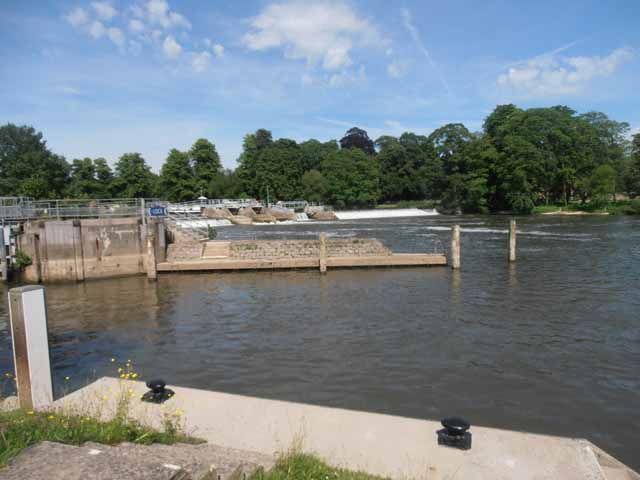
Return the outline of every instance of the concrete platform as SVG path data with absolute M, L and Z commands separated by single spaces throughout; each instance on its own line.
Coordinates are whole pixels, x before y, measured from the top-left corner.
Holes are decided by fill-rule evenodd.
M 216 258 L 206 258 L 158 263 L 156 271 L 160 272 L 235 270 L 289 269 L 313 268 L 319 269 L 319 259 L 314 257 L 302 257 L 300 258 L 278 258 L 267 260 L 247 260 Z M 443 266 L 447 264 L 446 254 L 394 254 L 382 256 L 334 257 L 326 257 L 327 268 L 383 267 L 406 267 L 429 266 Z
M 409 478 L 435 480 L 454 479 L 474 480 L 523 479 L 604 480 L 615 478 L 634 480 L 640 477 L 586 440 L 525 433 L 472 426 L 473 448 L 467 452 L 437 445 L 436 433 L 441 427 L 439 422 L 286 402 L 171 386 L 177 395 L 161 406 L 144 403 L 137 400 L 146 390 L 144 383 L 103 377 L 94 383 L 55 402 L 54 407 L 70 408 L 110 415 L 121 392 L 132 390 L 133 396 L 132 415 L 152 425 L 160 426 L 164 415 L 178 412 L 184 420 L 187 432 L 218 445 L 270 455 L 290 449 L 293 445 L 300 445 L 303 451 L 314 453 L 332 464 L 395 478 Z M 606 460 L 602 467 L 598 458 Z

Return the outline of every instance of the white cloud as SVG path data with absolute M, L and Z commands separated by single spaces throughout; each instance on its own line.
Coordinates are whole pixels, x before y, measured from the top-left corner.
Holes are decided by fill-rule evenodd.
M 78 27 L 86 24 L 89 20 L 88 14 L 83 8 L 77 7 L 66 15 L 65 18 L 73 27 Z
M 68 86 L 62 86 L 57 89 L 61 92 L 66 95 L 77 96 L 81 94 L 79 90 L 74 87 Z
M 301 81 L 303 85 L 311 85 L 314 83 L 314 79 L 310 74 L 306 73 L 301 76 Z
M 106 29 L 102 23 L 98 21 L 94 21 L 91 25 L 89 29 L 89 33 L 93 38 L 97 39 L 101 37 L 106 33 Z
M 224 54 L 224 47 L 220 44 L 215 44 L 211 47 L 213 52 L 216 57 L 222 57 Z
M 117 11 L 109 2 L 104 2 L 96 1 L 91 3 L 92 6 L 95 11 L 97 16 L 101 19 L 107 21 L 111 20 L 117 13 Z
M 163 45 L 163 50 L 166 56 L 171 59 L 175 59 L 179 57 L 182 52 L 182 48 L 180 44 L 170 35 L 165 38 Z
M 160 40 L 162 36 L 162 32 L 159 30 L 154 30 L 151 32 L 151 36 L 154 41 L 158 41 Z
M 203 51 L 199 53 L 193 52 L 192 65 L 193 69 L 197 72 L 201 72 L 207 69 L 210 64 L 211 60 L 211 54 L 207 51 Z
M 283 48 L 285 57 L 293 59 L 305 59 L 310 63 L 322 62 L 323 69 L 336 70 L 351 64 L 350 52 L 356 46 L 383 46 L 388 42 L 380 36 L 375 27 L 367 19 L 358 17 L 348 4 L 338 1 L 323 1 L 311 4 L 296 0 L 291 0 L 280 3 L 271 3 L 256 17 L 251 20 L 251 30 L 243 36 L 243 42 L 249 49 L 259 51 L 274 48 Z
M 359 70 L 353 71 L 347 71 L 345 70 L 339 73 L 333 74 L 329 77 L 328 81 L 328 85 L 335 88 L 342 87 L 348 85 L 360 85 L 366 82 L 367 78 L 364 66 L 360 66 Z
M 132 55 L 137 56 L 142 52 L 142 45 L 138 42 L 134 40 L 130 40 L 129 43 L 129 51 Z
M 403 77 L 407 73 L 409 66 L 408 62 L 404 61 L 394 61 L 387 66 L 387 72 L 391 77 L 398 78 Z
M 174 11 L 170 10 L 169 3 L 165 0 L 149 0 L 145 6 L 146 12 L 146 16 L 151 24 L 159 25 L 166 29 L 173 27 L 182 27 L 187 29 L 191 29 L 191 23 L 182 15 Z
M 419 30 L 415 26 L 412 21 L 412 17 L 410 12 L 407 8 L 402 8 L 401 13 L 403 20 L 403 24 L 413 39 L 415 44 L 428 61 L 431 66 L 436 72 L 442 85 L 447 92 L 447 93 L 451 94 L 451 90 L 447 81 L 440 67 L 433 59 L 428 49 L 427 49 L 422 41 Z
M 576 57 L 561 57 L 554 53 L 532 58 L 508 69 L 505 73 L 500 74 L 497 79 L 497 86 L 503 90 L 524 97 L 550 97 L 562 95 L 575 95 L 581 93 L 591 80 L 597 77 L 606 77 L 612 75 L 620 65 L 632 59 L 634 54 L 632 49 L 626 47 L 615 49 L 608 56 Z
M 119 47 L 123 47 L 125 43 L 125 38 L 123 33 L 120 29 L 115 27 L 112 27 L 107 30 L 107 34 L 110 40 Z
M 143 22 L 137 19 L 131 19 L 128 24 L 128 27 L 130 31 L 136 33 L 140 33 L 144 31 L 145 30 L 145 26 Z

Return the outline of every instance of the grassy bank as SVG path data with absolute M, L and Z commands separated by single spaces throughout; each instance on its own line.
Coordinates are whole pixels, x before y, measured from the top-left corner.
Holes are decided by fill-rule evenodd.
M 149 428 L 129 418 L 123 414 L 117 414 L 113 420 L 103 422 L 87 416 L 51 412 L 34 412 L 19 410 L 9 412 L 0 412 L 0 468 L 26 448 L 41 441 L 50 441 L 76 445 L 88 442 L 111 444 L 126 442 L 145 444 L 159 443 L 170 444 L 178 442 L 195 444 L 197 440 L 184 435 L 176 422 L 169 419 L 165 422 L 164 431 L 157 431 Z
M 344 469 L 331 467 L 317 458 L 313 456 L 301 453 L 292 453 L 283 457 L 279 460 L 274 468 L 268 471 L 259 471 L 253 474 L 249 480 L 310 480 L 314 479 L 319 480 L 380 480 L 383 478 L 362 472 L 356 472 Z
M 541 214 L 557 212 L 581 212 L 595 214 L 624 215 L 640 215 L 640 199 L 631 200 L 612 202 L 605 206 L 598 206 L 590 204 L 571 203 L 567 205 L 543 205 L 534 207 L 532 214 Z

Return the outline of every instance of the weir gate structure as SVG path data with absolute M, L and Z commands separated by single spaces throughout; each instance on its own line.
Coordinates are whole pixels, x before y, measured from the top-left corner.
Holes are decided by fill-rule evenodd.
M 370 267 L 407 267 L 447 265 L 447 258 L 443 251 L 428 252 L 394 253 L 375 238 L 333 238 L 322 232 L 314 239 L 296 240 L 286 238 L 274 240 L 215 240 L 211 228 L 223 222 L 245 224 L 241 219 L 258 222 L 294 221 L 311 209 L 322 208 L 303 202 L 282 202 L 268 207 L 253 199 L 225 200 L 201 200 L 184 203 L 173 203 L 152 199 L 66 200 L 37 201 L 22 197 L 0 198 L 0 220 L 3 226 L 1 251 L 2 279 L 6 280 L 11 269 L 16 277 L 25 282 L 83 281 L 89 279 L 145 274 L 151 279 L 157 278 L 158 272 L 252 270 L 297 269 L 318 269 L 321 273 L 333 268 Z M 215 212 L 229 212 L 230 217 L 220 216 Z

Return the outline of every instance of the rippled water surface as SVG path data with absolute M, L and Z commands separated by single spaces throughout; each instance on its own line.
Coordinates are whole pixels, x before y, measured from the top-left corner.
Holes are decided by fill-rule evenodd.
M 462 225 L 462 272 L 453 272 L 447 268 L 378 269 L 329 271 L 325 277 L 314 271 L 207 274 L 167 274 L 151 285 L 143 277 L 47 286 L 56 393 L 82 386 L 90 378 L 114 374 L 109 358 L 131 359 L 143 377 L 160 376 L 172 384 L 287 400 L 434 419 L 453 414 L 468 417 L 474 424 L 588 438 L 634 467 L 640 468 L 640 219 L 599 217 L 575 218 L 540 217 L 519 219 L 518 262 L 510 267 L 506 261 L 507 217 L 433 217 L 331 223 L 219 228 L 220 238 L 312 238 L 323 230 L 334 236 L 376 237 L 396 251 L 426 250 L 449 243 L 449 226 L 456 221 Z M 0 302 L 0 372 L 13 370 L 5 291 Z

